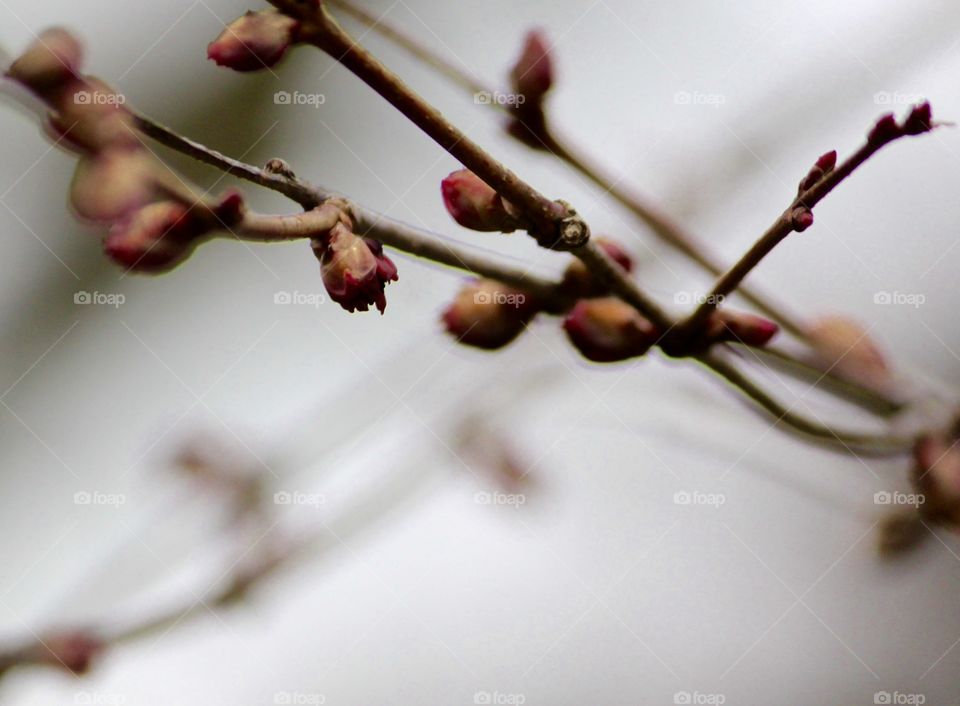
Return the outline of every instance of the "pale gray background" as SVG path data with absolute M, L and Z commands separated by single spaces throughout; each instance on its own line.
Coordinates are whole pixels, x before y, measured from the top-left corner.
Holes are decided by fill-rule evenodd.
M 327 494 L 321 510 L 297 509 L 295 522 L 328 526 L 330 553 L 262 587 L 250 607 L 209 615 L 114 653 L 85 681 L 33 670 L 0 683 L 4 704 L 75 703 L 78 696 L 130 704 L 268 704 L 284 693 L 331 704 L 471 704 L 479 690 L 521 696 L 529 704 L 670 704 L 679 691 L 724 695 L 727 704 L 871 704 L 877 691 L 923 694 L 928 704 L 960 704 L 960 610 L 957 603 L 960 546 L 946 533 L 900 564 L 884 566 L 875 554 L 876 490 L 906 488 L 906 460 L 862 462 L 813 449 L 775 432 L 695 369 L 654 360 L 608 371 L 583 365 L 564 344 L 553 321 L 539 322 L 518 344 L 496 358 L 452 348 L 435 321 L 461 279 L 398 256 L 402 279 L 389 287 L 387 316 L 348 315 L 337 307 L 277 307 L 276 291 L 322 292 L 315 261 L 304 244 L 250 248 L 225 242 L 204 246 L 186 266 L 163 278 L 124 277 L 99 255 L 99 231 L 78 226 L 64 207 L 73 159 L 46 144 L 35 123 L 12 107 L 1 112 L 0 445 L 3 454 L 0 625 L 11 639 L 68 619 L 108 620 L 159 600 L 201 592 L 231 561 L 227 548 L 206 546 L 213 522 L 208 501 L 178 494 L 163 463 L 178 441 L 204 429 L 269 463 L 280 487 Z M 880 111 L 876 93 L 928 96 L 943 119 L 960 117 L 958 7 L 947 0 L 675 2 L 628 0 L 454 3 L 370 0 L 368 7 L 449 50 L 479 75 L 501 80 L 527 26 L 543 25 L 558 44 L 557 122 L 617 173 L 660 199 L 728 259 L 742 251 L 782 208 L 814 157 L 829 148 L 850 151 Z M 90 71 L 119 86 L 138 109 L 253 163 L 283 155 L 302 173 L 391 215 L 559 272 L 564 262 L 523 239 L 470 234 L 452 227 L 439 198 L 439 180 L 457 164 L 347 73 L 313 51 L 300 51 L 273 75 L 234 75 L 205 61 L 205 45 L 247 5 L 225 0 L 169 0 L 153 3 L 0 0 L 0 43 L 18 53 L 41 28 L 63 23 L 88 41 Z M 755 279 L 804 312 L 844 311 L 859 317 L 906 367 L 923 370 L 950 399 L 960 378 L 960 334 L 956 327 L 958 135 L 949 130 L 888 148 L 817 210 L 817 226 L 776 250 Z M 642 261 L 639 277 L 667 303 L 677 291 L 703 291 L 709 281 L 656 245 L 631 219 L 554 162 L 502 138 L 498 120 L 375 36 L 367 42 L 460 125 L 545 192 L 574 202 L 598 231 L 617 235 Z M 452 431 L 477 399 L 486 422 L 511 431 L 538 482 L 522 511 L 478 504 L 488 479 L 450 452 Z M 672 501 L 679 489 L 726 494 L 722 509 L 682 507 Z M 72 494 L 84 490 L 126 494 L 122 509 L 75 506 Z M 274 91 L 322 92 L 321 108 L 274 106 Z M 121 309 L 74 306 L 77 291 L 125 294 Z M 873 304 L 878 291 L 924 294 L 920 309 Z M 723 96 L 721 106 L 676 104 L 679 91 Z M 244 189 L 266 211 L 292 209 L 277 197 Z M 848 410 L 817 408 L 818 414 L 856 424 Z M 197 168 L 193 177 L 209 187 L 218 175 Z M 806 390 L 781 390 L 791 403 Z

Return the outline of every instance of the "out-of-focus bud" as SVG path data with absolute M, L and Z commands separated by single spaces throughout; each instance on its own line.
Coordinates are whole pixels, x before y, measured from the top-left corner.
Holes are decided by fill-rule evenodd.
M 125 97 L 98 79 L 91 78 L 72 81 L 66 85 L 57 102 L 55 114 L 51 115 L 49 123 L 53 137 L 63 139 L 70 146 L 81 152 L 93 152 L 113 147 L 135 147 L 142 144 L 137 136 L 134 117 L 125 106 Z
M 452 303 L 443 313 L 442 320 L 447 331 L 463 344 L 487 350 L 498 349 L 512 342 L 524 329 L 537 310 L 537 306 L 526 293 L 514 289 L 496 280 L 480 279 L 470 283 L 460 290 Z
M 65 83 L 75 77 L 79 71 L 83 55 L 82 47 L 79 41 L 66 30 L 59 28 L 52 28 L 41 33 L 33 44 L 10 66 L 7 75 L 11 78 L 47 100 Z
M 153 200 L 155 194 L 154 165 L 149 156 L 138 150 L 113 149 L 82 158 L 77 165 L 71 188 L 71 203 L 79 216 L 98 222 L 113 222 L 119 220 Z
M 886 390 L 892 385 L 892 373 L 881 350 L 863 328 L 857 323 L 842 317 L 824 317 L 808 327 L 807 334 L 816 349 L 817 357 L 821 364 L 846 378 L 876 390 Z
M 779 327 L 776 323 L 755 314 L 724 309 L 720 309 L 714 312 L 708 324 L 706 337 L 710 342 L 725 341 L 742 343 L 754 347 L 761 347 L 767 344 L 779 331 Z
M 526 35 L 522 51 L 511 72 L 514 95 L 511 104 L 512 116 L 506 126 L 508 134 L 530 147 L 539 150 L 549 150 L 553 141 L 548 129 L 545 108 L 545 99 L 554 82 L 554 71 L 549 49 L 549 44 L 542 32 L 534 30 Z
M 326 289 L 331 298 L 348 311 L 367 311 L 372 304 L 383 314 L 386 304 L 384 289 L 387 282 L 399 280 L 396 266 L 383 252 L 382 244 L 378 241 L 357 236 L 344 223 L 337 223 L 324 241 L 317 240 L 313 242 L 314 251 L 321 264 L 321 274 Z
M 207 224 L 185 205 L 172 201 L 163 201 L 145 206 L 113 226 L 105 239 L 104 246 L 105 252 L 114 262 L 131 271 L 146 273 L 165 272 L 180 264 L 192 251 L 197 241 L 205 235 L 208 230 Z
M 604 287 L 598 283 L 584 263 L 576 257 L 570 263 L 564 273 L 561 285 L 566 293 L 575 298 L 584 298 L 604 295 Z M 634 264 L 631 257 L 616 241 L 603 237 L 597 237 L 592 240 L 613 260 L 628 273 L 632 271 Z
M 955 527 L 960 527 L 960 449 L 954 439 L 938 436 L 925 436 L 917 442 L 914 453 L 916 462 L 913 481 L 916 488 L 924 498 L 919 510 L 923 516 L 937 522 Z
M 478 231 L 491 232 L 511 232 L 517 229 L 520 224 L 513 214 L 509 203 L 502 199 L 497 192 L 469 170 L 463 168 L 448 175 L 441 183 L 441 191 L 446 209 L 456 222 L 466 228 Z
M 103 641 L 91 634 L 79 631 L 72 631 L 45 636 L 37 646 L 31 650 L 32 654 L 28 655 L 30 661 L 66 670 L 79 675 L 88 671 L 93 661 L 105 648 Z
M 614 362 L 644 355 L 658 340 L 659 332 L 653 324 L 643 317 L 630 305 L 616 297 L 580 300 L 565 319 L 564 328 L 569 339 L 584 357 L 595 362 Z
M 554 70 L 550 54 L 550 47 L 545 35 L 541 30 L 531 30 L 526 35 L 521 53 L 511 71 L 512 84 L 518 96 L 523 96 L 525 102 L 540 102 L 553 85 L 554 77 Z
M 922 516 L 917 510 L 904 510 L 886 516 L 880 523 L 878 546 L 881 556 L 886 559 L 893 559 L 898 558 L 917 546 L 928 534 L 922 520 Z
M 819 157 L 810 171 L 799 184 L 798 193 L 802 194 L 814 185 L 825 175 L 835 168 L 837 160 L 837 152 L 833 150 Z
M 220 65 L 242 72 L 254 71 L 273 66 L 280 60 L 294 41 L 298 25 L 297 21 L 274 10 L 249 11 L 226 27 L 219 37 L 208 45 L 208 57 Z

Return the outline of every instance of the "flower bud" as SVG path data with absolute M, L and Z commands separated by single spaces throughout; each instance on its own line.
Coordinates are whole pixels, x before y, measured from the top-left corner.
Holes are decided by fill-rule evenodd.
M 568 294 L 576 299 L 604 295 L 604 287 L 596 281 L 594 277 L 587 267 L 579 258 L 575 258 L 570 263 L 564 273 L 561 285 Z M 633 270 L 633 261 L 629 254 L 615 241 L 604 237 L 597 237 L 592 240 L 615 262 L 628 273 Z
M 153 200 L 155 192 L 154 165 L 149 156 L 138 150 L 112 149 L 104 152 L 84 157 L 78 163 L 71 187 L 71 203 L 79 216 L 98 222 L 115 222 Z
M 41 33 L 33 44 L 18 58 L 12 64 L 7 72 L 8 76 L 45 99 L 78 74 L 83 55 L 83 49 L 78 40 L 66 30 L 59 28 L 52 28 Z
M 68 145 L 81 152 L 94 152 L 113 147 L 136 147 L 142 144 L 137 134 L 133 115 L 125 106 L 125 97 L 106 84 L 95 78 L 74 80 L 66 84 L 56 103 L 56 113 L 50 117 L 49 125 L 54 137 L 65 141 Z
M 550 46 L 544 33 L 538 30 L 531 30 L 526 34 L 523 47 L 520 55 L 511 71 L 512 84 L 517 94 L 524 96 L 524 103 L 540 103 L 552 86 L 554 81 L 554 71 L 550 53 Z
M 960 527 L 960 451 L 955 440 L 945 437 L 929 435 L 922 438 L 917 442 L 914 452 L 916 462 L 913 481 L 916 488 L 923 496 L 924 500 L 919 509 L 924 516 L 936 522 Z
M 315 240 L 313 244 L 314 251 L 320 261 L 323 282 L 330 297 L 348 311 L 367 311 L 372 303 L 383 315 L 386 305 L 384 290 L 387 282 L 399 280 L 396 265 L 383 252 L 382 244 L 378 241 L 357 236 L 344 223 L 338 223 L 331 230 L 325 241 Z
M 88 633 L 77 631 L 71 631 L 46 636 L 26 655 L 29 661 L 67 670 L 75 674 L 82 674 L 88 671 L 93 661 L 105 648 L 104 642 L 98 638 Z
M 512 288 L 496 280 L 482 279 L 470 283 L 461 289 L 452 303 L 443 313 L 442 320 L 448 333 L 456 337 L 459 343 L 487 350 L 494 350 L 505 346 L 514 340 L 525 328 L 530 319 L 536 314 L 537 308 L 534 302 L 526 293 Z
M 857 323 L 842 317 L 825 317 L 813 323 L 807 330 L 807 334 L 815 349 L 821 365 L 848 379 L 875 389 L 883 390 L 889 388 L 893 381 L 893 375 L 879 346 L 867 335 L 867 331 Z
M 595 362 L 614 362 L 644 355 L 658 340 L 659 333 L 656 327 L 641 315 L 630 305 L 615 297 L 588 299 L 579 301 L 565 319 L 564 328 L 569 339 L 584 357 Z
M 469 170 L 463 169 L 452 173 L 442 181 L 441 189 L 445 207 L 454 220 L 463 227 L 478 231 L 493 232 L 511 232 L 517 229 L 519 223 L 512 213 L 509 205 L 497 192 Z
M 776 323 L 757 315 L 724 309 L 719 309 L 712 314 L 707 330 L 706 338 L 711 342 L 725 341 L 741 343 L 752 347 L 761 347 L 768 343 L 779 331 L 779 327 Z
M 270 67 L 278 63 L 295 39 L 298 22 L 292 18 L 273 10 L 249 11 L 226 27 L 217 39 L 208 45 L 208 57 L 221 66 L 225 66 L 240 72 L 248 72 Z
M 197 241 L 209 231 L 208 224 L 185 205 L 174 201 L 163 201 L 148 205 L 134 212 L 113 226 L 105 239 L 104 248 L 107 255 L 116 263 L 128 270 L 145 273 L 165 272 L 180 264 L 192 251 Z

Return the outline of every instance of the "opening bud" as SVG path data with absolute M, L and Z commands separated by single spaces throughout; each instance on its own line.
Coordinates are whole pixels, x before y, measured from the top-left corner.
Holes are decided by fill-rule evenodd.
M 345 223 L 338 223 L 331 230 L 326 240 L 313 240 L 313 248 L 321 264 L 321 273 L 324 285 L 330 297 L 348 311 L 368 311 L 370 305 L 375 305 L 382 315 L 386 307 L 385 286 L 388 282 L 399 280 L 396 266 L 383 252 L 382 244 L 375 240 L 356 236 Z

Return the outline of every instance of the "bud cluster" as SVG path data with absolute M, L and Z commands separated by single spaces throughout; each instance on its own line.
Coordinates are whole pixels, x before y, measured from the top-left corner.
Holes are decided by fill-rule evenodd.
M 96 223 L 113 226 L 105 239 L 106 254 L 127 269 L 145 272 L 165 271 L 181 263 L 210 232 L 235 225 L 243 216 L 243 203 L 239 194 L 232 192 L 215 201 L 197 197 L 151 155 L 137 135 L 135 115 L 125 106 L 125 97 L 98 79 L 81 74 L 83 51 L 79 41 L 64 29 L 47 29 L 10 67 L 6 75 L 31 91 L 49 107 L 48 130 L 51 137 L 80 156 L 71 187 L 71 204 L 79 216 Z

